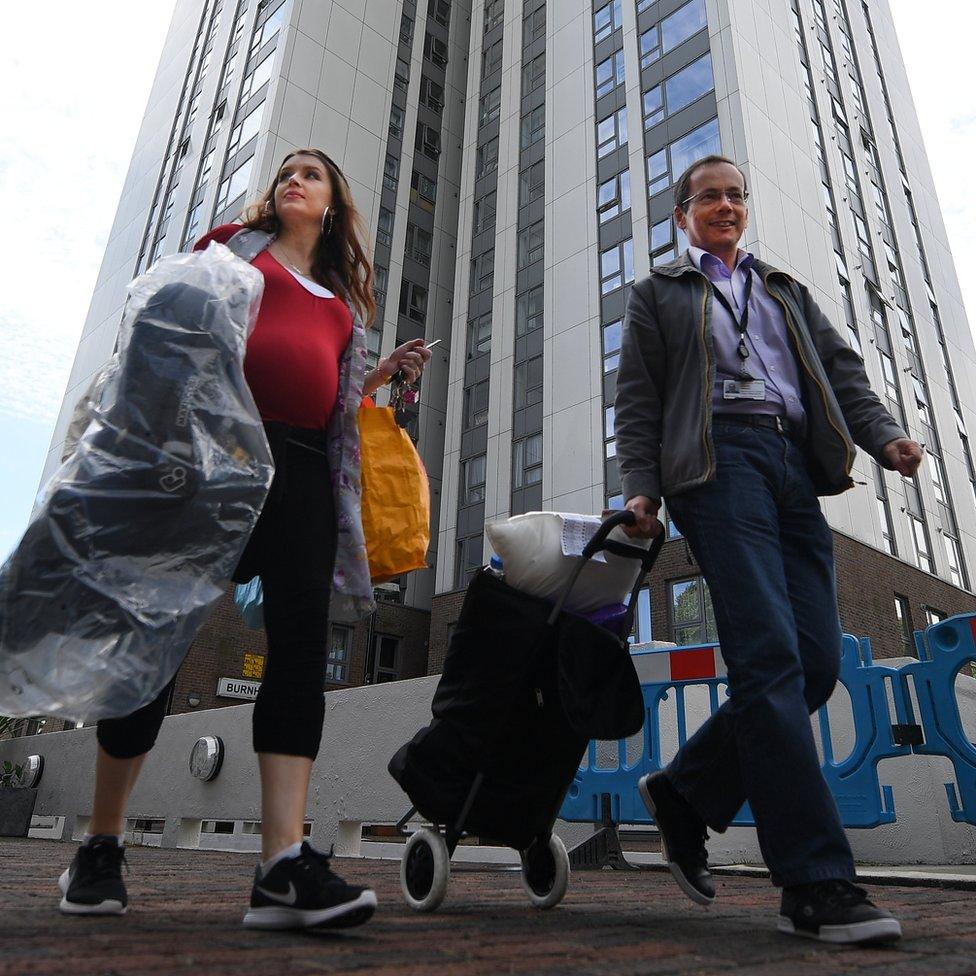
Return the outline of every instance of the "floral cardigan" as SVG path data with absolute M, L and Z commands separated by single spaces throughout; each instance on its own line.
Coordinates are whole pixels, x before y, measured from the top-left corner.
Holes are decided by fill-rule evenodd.
M 364 323 L 361 316 L 350 306 L 353 321 L 351 338 L 340 362 L 337 403 L 327 430 L 327 448 L 338 527 L 337 547 L 330 606 L 330 620 L 341 623 L 353 623 L 375 609 L 361 515 L 361 462 L 358 414 L 362 402 L 367 353 Z M 271 233 L 244 228 L 226 243 L 235 255 L 250 262 L 275 239 Z M 333 288 L 340 297 L 347 294 L 339 281 L 333 281 Z

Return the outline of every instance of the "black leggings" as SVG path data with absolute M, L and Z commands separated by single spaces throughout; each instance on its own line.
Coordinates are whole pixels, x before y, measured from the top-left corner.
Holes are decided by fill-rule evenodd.
M 317 757 L 324 717 L 324 690 L 327 650 L 329 601 L 336 546 L 337 525 L 323 433 L 269 424 L 268 431 L 277 466 L 270 494 L 234 575 L 236 583 L 261 575 L 264 594 L 264 616 L 268 647 L 265 671 L 253 713 L 253 746 L 256 752 Z M 155 742 L 165 714 L 171 685 L 149 704 L 124 718 L 99 721 L 97 728 L 98 743 L 114 758 L 131 758 L 149 751 Z

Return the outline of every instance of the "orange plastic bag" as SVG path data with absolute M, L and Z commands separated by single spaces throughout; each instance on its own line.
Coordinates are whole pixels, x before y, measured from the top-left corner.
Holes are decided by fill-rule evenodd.
M 398 425 L 392 407 L 377 407 L 366 397 L 358 416 L 361 445 L 362 521 L 372 583 L 380 583 L 412 570 L 426 568 L 426 556 L 430 541 L 430 491 L 426 470 L 407 432 Z

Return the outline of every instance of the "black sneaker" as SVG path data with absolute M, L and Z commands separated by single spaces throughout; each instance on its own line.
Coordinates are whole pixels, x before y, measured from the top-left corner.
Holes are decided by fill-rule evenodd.
M 71 864 L 60 876 L 58 884 L 63 896 L 60 903 L 60 912 L 68 914 L 125 914 L 127 907 L 127 894 L 120 870 L 125 860 L 124 847 L 119 844 L 115 836 L 97 835 L 79 847 Z
M 715 888 L 708 868 L 705 842 L 708 838 L 705 823 L 673 786 L 662 771 L 642 776 L 637 785 L 642 799 L 657 825 L 661 838 L 663 855 L 675 880 L 684 893 L 693 901 L 702 905 L 710 905 L 715 897 Z
M 867 897 L 866 891 L 845 880 L 833 879 L 783 889 L 778 927 L 779 931 L 833 943 L 847 944 L 889 942 L 899 940 L 902 934 L 899 922 L 888 912 L 875 906 Z
M 256 870 L 249 909 L 242 923 L 248 927 L 270 929 L 325 927 L 335 928 L 356 926 L 365 922 L 373 915 L 377 904 L 376 895 L 372 890 L 347 884 L 330 869 L 329 856 L 316 851 L 305 841 L 298 856 L 278 861 L 265 876 L 261 875 L 260 866 Z

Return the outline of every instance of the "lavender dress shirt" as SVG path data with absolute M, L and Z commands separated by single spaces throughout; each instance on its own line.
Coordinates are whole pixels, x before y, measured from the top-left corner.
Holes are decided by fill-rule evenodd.
M 752 268 L 754 255 L 740 250 L 734 271 L 730 272 L 724 262 L 707 251 L 691 246 L 689 252 L 693 262 L 724 295 L 739 317 L 748 274 L 753 276 L 746 341 L 750 356 L 744 363 L 737 354 L 740 335 L 738 325 L 719 301 L 713 301 L 711 317 L 714 349 L 716 356 L 716 374 L 712 400 L 714 414 L 731 413 L 747 413 L 783 416 L 802 429 L 805 420 L 799 372 L 789 336 L 782 307 L 767 291 L 760 276 Z M 766 399 L 762 401 L 741 399 L 724 400 L 724 380 L 744 378 L 747 373 L 750 378 L 765 380 Z

